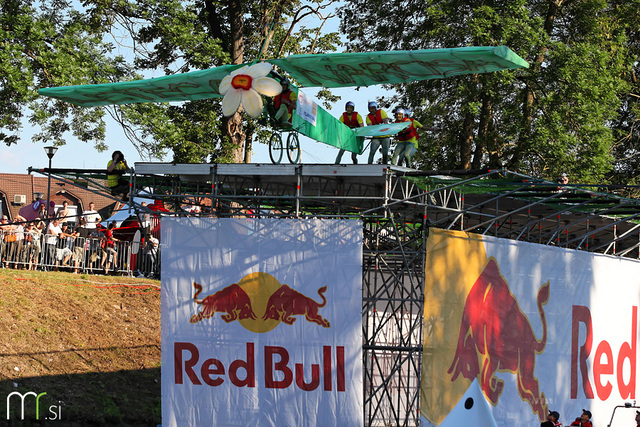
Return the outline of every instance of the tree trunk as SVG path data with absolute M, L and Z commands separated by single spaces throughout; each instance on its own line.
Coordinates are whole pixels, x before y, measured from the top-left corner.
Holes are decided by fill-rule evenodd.
M 533 86 L 530 82 L 526 82 L 526 86 L 524 90 L 523 104 L 522 127 L 516 146 L 515 152 L 510 161 L 510 168 L 518 169 L 518 166 L 521 161 L 524 154 L 528 149 L 532 126 L 535 96 Z M 559 9 L 564 0 L 548 0 L 548 6 L 547 15 L 545 19 L 544 28 L 546 33 L 550 38 L 553 29 L 555 20 Z M 530 76 L 535 79 L 541 68 L 548 46 L 542 46 L 532 65 Z
M 229 47 L 232 60 L 232 64 L 243 64 L 244 45 L 243 34 L 243 26 L 242 6 L 240 0 L 229 0 L 229 7 L 230 28 L 231 38 Z M 242 108 L 232 116 L 223 121 L 224 131 L 229 138 L 233 145 L 233 163 L 241 163 L 244 161 L 244 145 L 246 136 L 243 127 L 243 122 L 241 114 Z
M 470 169 L 471 163 L 471 157 L 473 138 L 473 127 L 475 116 L 470 113 L 466 113 L 465 115 L 462 132 L 460 139 L 460 167 L 465 170 Z
M 482 100 L 482 107 L 480 115 L 480 121 L 478 131 L 478 136 L 476 140 L 476 145 L 473 158 L 472 167 L 474 169 L 480 169 L 482 166 L 482 161 L 483 155 L 486 150 L 487 144 L 490 137 L 489 131 L 490 127 L 490 123 L 493 119 L 493 105 L 492 100 L 489 94 L 483 91 Z
M 245 144 L 244 159 L 244 163 L 251 163 L 252 149 L 252 145 L 255 128 L 254 127 L 249 125 L 248 127 L 247 125 Z

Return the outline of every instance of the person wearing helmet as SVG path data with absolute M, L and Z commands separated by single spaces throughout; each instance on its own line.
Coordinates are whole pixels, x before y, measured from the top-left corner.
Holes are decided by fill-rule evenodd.
M 410 125 L 405 129 L 396 135 L 397 143 L 393 156 L 392 163 L 396 165 L 402 165 L 403 161 L 406 163 L 406 167 L 411 167 L 411 157 L 417 150 L 418 130 L 424 127 L 418 121 L 408 117 L 407 118 L 407 113 L 402 107 L 395 110 L 395 123 L 410 122 Z
M 371 143 L 370 152 L 368 160 L 368 164 L 372 164 L 376 152 L 381 145 L 382 147 L 382 164 L 388 164 L 388 155 L 390 144 L 390 136 L 380 136 L 378 137 L 372 138 Z M 372 125 L 385 124 L 390 123 L 386 112 L 382 109 L 378 109 L 378 105 L 375 101 L 371 101 L 368 105 L 369 113 L 366 118 L 366 122 L 368 126 Z
M 274 97 L 274 107 L 276 111 L 275 117 L 278 122 L 286 126 L 291 126 L 292 114 L 296 107 L 297 99 L 297 94 L 289 89 L 289 79 L 283 78 L 280 83 L 282 87 L 282 92 Z
M 355 105 L 352 101 L 346 102 L 345 109 L 346 111 L 340 116 L 339 120 L 343 123 L 351 128 L 363 127 L 364 125 L 361 115 L 355 111 Z M 335 161 L 335 164 L 340 164 L 343 155 L 345 150 L 341 148 Z M 357 164 L 357 153 L 352 153 L 351 157 L 353 164 Z

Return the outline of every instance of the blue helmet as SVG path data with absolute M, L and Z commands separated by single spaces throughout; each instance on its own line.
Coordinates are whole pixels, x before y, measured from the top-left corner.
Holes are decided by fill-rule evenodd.
M 397 108 L 394 113 L 394 114 L 398 115 L 396 114 L 403 114 L 401 115 L 405 116 L 407 115 L 406 111 L 402 108 Z
M 377 102 L 373 101 L 370 101 L 368 104 L 368 108 L 371 108 L 372 107 L 377 109 L 378 107 L 378 106 Z
M 345 106 L 345 110 L 347 107 L 351 107 L 350 106 L 355 108 L 355 104 L 351 101 L 348 101 Z

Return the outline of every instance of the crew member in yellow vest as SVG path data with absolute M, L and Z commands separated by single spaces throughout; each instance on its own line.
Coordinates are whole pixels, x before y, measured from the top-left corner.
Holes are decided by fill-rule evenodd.
M 296 108 L 297 101 L 297 97 L 296 93 L 290 90 L 289 80 L 285 78 L 280 81 L 282 88 L 282 92 L 278 95 L 274 97 L 274 107 L 276 111 L 275 117 L 278 122 L 286 126 L 290 126 L 292 121 L 292 116 L 293 112 Z
M 380 136 L 372 138 L 369 156 L 368 160 L 368 164 L 372 164 L 378 147 L 382 146 L 382 164 L 388 164 L 388 157 L 390 145 L 390 136 Z M 390 123 L 387 114 L 384 110 L 378 109 L 378 105 L 374 100 L 368 103 L 369 113 L 366 118 L 366 122 L 368 126 L 375 125 Z
M 397 143 L 392 159 L 392 164 L 402 166 L 403 160 L 406 164 L 406 167 L 411 168 L 411 158 L 417 150 L 418 130 L 423 128 L 423 125 L 418 122 L 418 121 L 408 117 L 408 113 L 402 108 L 398 108 L 395 112 L 395 123 L 406 122 L 410 122 L 410 126 L 400 132 L 396 135 Z M 428 130 L 432 128 L 424 128 Z
M 346 102 L 345 109 L 346 111 L 340 116 L 339 120 L 346 125 L 351 128 L 363 127 L 364 123 L 362 118 L 360 114 L 355 111 L 355 105 L 352 101 Z M 343 155 L 345 150 L 341 148 L 335 161 L 335 164 L 340 164 Z M 353 164 L 357 164 L 357 153 L 352 153 L 351 157 Z
M 107 169 L 107 178 L 108 186 L 111 191 L 112 195 L 122 195 L 124 200 L 128 200 L 129 186 L 129 181 L 122 176 L 129 168 L 122 152 L 120 151 L 115 151 L 112 155 L 112 159 L 108 162 Z

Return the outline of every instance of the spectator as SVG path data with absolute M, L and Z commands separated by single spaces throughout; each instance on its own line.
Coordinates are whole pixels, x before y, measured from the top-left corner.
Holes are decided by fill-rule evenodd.
M 56 248 L 58 239 L 62 237 L 62 230 L 60 226 L 60 222 L 58 218 L 54 218 L 50 223 L 47 230 L 45 241 L 47 248 L 45 254 L 45 258 L 44 263 L 50 265 L 56 265 Z
M 68 208 L 68 201 L 64 200 L 66 201 L 63 201 L 62 207 L 57 210 L 56 215 L 60 220 L 61 225 L 62 224 L 66 223 L 70 214 L 70 210 Z
M 541 427 L 561 427 L 562 425 L 559 421 L 559 413 L 556 411 L 550 411 L 548 415 L 547 416 L 547 421 L 541 423 Z
M 99 213 L 95 210 L 95 206 L 94 202 L 89 202 L 89 209 L 84 211 L 82 215 L 85 221 L 85 227 L 91 232 L 96 229 L 97 225 L 102 219 Z
M 571 423 L 571 426 L 589 427 L 593 427 L 591 422 L 590 420 L 592 416 L 591 412 L 587 410 L 583 409 L 583 412 L 580 417 L 576 418 L 574 422 Z
M 151 215 L 150 210 L 147 206 L 147 203 L 143 201 L 141 204 L 142 208 L 138 214 L 138 218 L 143 234 L 144 235 L 148 234 L 151 230 Z
M 103 257 L 101 263 L 101 267 L 104 267 L 105 274 L 108 274 L 111 263 L 113 259 L 114 270 L 117 270 L 116 264 L 117 262 L 117 252 L 115 248 L 117 240 L 113 235 L 113 230 L 116 226 L 116 222 L 114 221 L 109 224 L 107 229 L 104 233 L 102 248 L 103 248 Z
M 146 242 L 145 249 L 145 255 L 146 277 L 151 278 L 157 277 L 156 271 L 158 256 L 159 240 L 152 236 L 149 236 Z
M 41 200 L 38 206 L 39 212 L 37 218 L 41 220 L 45 220 L 49 217 L 48 212 L 47 205 L 48 204 Z

